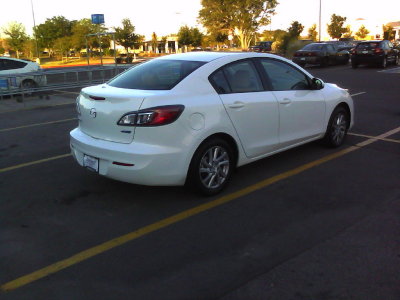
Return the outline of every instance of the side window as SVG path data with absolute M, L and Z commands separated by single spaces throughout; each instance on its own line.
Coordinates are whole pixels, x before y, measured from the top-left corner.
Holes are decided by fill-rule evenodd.
M 26 66 L 26 63 L 21 62 L 17 61 L 9 60 L 4 60 L 5 69 L 8 70 L 17 69 L 22 68 Z
M 231 90 L 223 72 L 222 69 L 215 73 L 210 77 L 210 81 L 214 88 L 216 89 L 217 93 L 222 94 L 230 93 L 232 91 Z
M 0 71 L 6 70 L 4 63 L 4 60 L 2 59 L 0 59 Z
M 327 45 L 327 50 L 331 52 L 333 52 L 335 50 L 333 46 L 331 45 Z
M 241 61 L 227 65 L 223 69 L 228 82 L 232 93 L 236 93 L 253 92 L 263 91 L 263 87 L 260 79 L 256 69 L 251 61 L 245 60 Z
M 271 83 L 273 91 L 299 90 L 306 90 L 310 89 L 309 82 L 305 74 L 304 74 L 295 68 L 286 63 L 275 60 L 269 59 L 262 59 L 261 64 L 269 78 Z

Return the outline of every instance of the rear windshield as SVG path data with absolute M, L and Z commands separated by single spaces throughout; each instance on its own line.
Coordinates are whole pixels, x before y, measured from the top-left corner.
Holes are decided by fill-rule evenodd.
M 302 50 L 322 50 L 324 47 L 324 45 L 320 44 L 309 44 L 305 46 L 304 46 Z
M 372 42 L 368 43 L 362 43 L 358 44 L 357 49 L 362 50 L 374 49 L 380 44 L 377 42 Z
M 130 69 L 108 82 L 109 85 L 114 87 L 130 89 L 151 90 L 169 90 L 171 89 L 187 76 L 206 62 L 193 61 L 171 60 L 157 59 L 139 65 Z

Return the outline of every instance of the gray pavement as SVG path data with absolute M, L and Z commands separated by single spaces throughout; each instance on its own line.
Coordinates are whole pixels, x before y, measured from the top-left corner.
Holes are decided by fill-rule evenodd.
M 22 97 L 23 96 L 13 97 L 7 97 L 0 101 L 0 113 L 20 111 L 23 110 L 29 110 L 48 107 L 52 107 L 62 105 L 71 104 L 75 103 L 76 96 L 78 95 L 78 92 L 66 91 L 62 91 L 51 94 L 39 96 L 39 95 L 28 96 Z
M 77 95 L 68 93 L 51 96 L 50 100 L 33 98 L 27 100 L 26 107 L 7 105 L 0 116 L 0 286 L 27 275 L 68 258 L 125 234 L 143 230 L 166 218 L 218 201 L 222 196 L 233 197 L 231 201 L 178 221 L 63 269 L 59 268 L 42 278 L 8 292 L 0 291 L 0 299 L 35 299 L 42 300 L 75 299 L 202 299 L 345 300 L 400 300 L 400 238 L 400 181 L 400 131 L 386 138 L 393 140 L 378 140 L 362 147 L 359 143 L 400 127 L 398 97 L 400 93 L 399 74 L 366 67 L 353 70 L 348 66 L 308 69 L 311 73 L 327 82 L 334 82 L 350 90 L 355 97 L 356 124 L 344 146 L 338 149 L 327 149 L 315 142 L 242 167 L 235 172 L 232 183 L 222 195 L 204 199 L 180 187 L 146 187 L 122 183 L 99 176 L 80 167 L 68 156 L 52 160 L 45 160 L 69 153 L 69 131 L 77 126 L 74 102 Z M 270 178 L 287 173 L 355 145 L 354 151 L 288 176 L 248 194 L 233 198 L 235 193 Z M 28 162 L 39 162 L 28 166 L 23 165 Z

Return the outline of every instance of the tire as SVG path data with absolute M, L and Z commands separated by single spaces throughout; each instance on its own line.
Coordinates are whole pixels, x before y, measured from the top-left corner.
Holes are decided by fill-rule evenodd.
M 385 57 L 384 56 L 380 65 L 382 68 L 386 68 L 387 66 L 387 58 Z
M 399 65 L 399 61 L 400 59 L 398 55 L 397 55 L 395 59 L 394 63 L 397 67 Z
M 37 88 L 37 84 L 32 80 L 30 79 L 26 79 L 22 81 L 21 85 L 21 89 L 22 89 L 24 94 L 29 95 L 29 96 L 33 94 L 32 89 L 33 89 Z
M 342 145 L 346 137 L 349 126 L 349 117 L 348 113 L 346 109 L 342 107 L 337 107 L 333 112 L 330 118 L 328 125 L 327 130 L 323 139 L 324 144 L 329 147 L 334 148 L 338 147 Z
M 230 179 L 234 166 L 235 157 L 232 149 L 228 142 L 220 138 L 212 138 L 202 143 L 194 154 L 190 164 L 187 178 L 186 185 L 202 195 L 209 196 L 214 195 L 222 191 L 227 185 Z

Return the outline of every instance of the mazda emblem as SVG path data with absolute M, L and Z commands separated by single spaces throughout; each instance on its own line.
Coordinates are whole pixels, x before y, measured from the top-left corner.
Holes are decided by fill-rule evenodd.
M 97 109 L 93 108 L 89 111 L 91 112 L 89 114 L 93 117 L 91 118 L 96 118 L 97 114 L 96 110 Z

